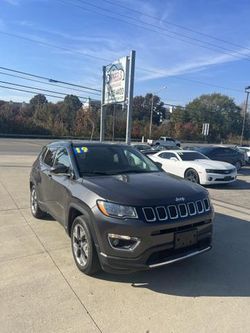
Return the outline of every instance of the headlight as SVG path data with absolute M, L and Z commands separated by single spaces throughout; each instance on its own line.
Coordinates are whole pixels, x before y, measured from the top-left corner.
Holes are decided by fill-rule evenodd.
M 216 173 L 215 170 L 211 169 L 206 169 L 206 173 Z
M 135 208 L 130 206 L 125 206 L 109 202 L 108 201 L 98 200 L 97 203 L 97 205 L 99 209 L 104 215 L 112 217 L 125 218 L 138 218 L 138 216 Z

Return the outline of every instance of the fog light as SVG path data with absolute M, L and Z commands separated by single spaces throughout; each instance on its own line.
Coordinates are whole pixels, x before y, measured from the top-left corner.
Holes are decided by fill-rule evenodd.
M 112 234 L 108 234 L 108 240 L 111 247 L 118 250 L 128 250 L 132 251 L 139 245 L 140 241 L 140 239 L 136 237 L 132 237 L 123 235 Z
M 208 177 L 208 180 L 211 181 L 214 179 L 212 177 Z

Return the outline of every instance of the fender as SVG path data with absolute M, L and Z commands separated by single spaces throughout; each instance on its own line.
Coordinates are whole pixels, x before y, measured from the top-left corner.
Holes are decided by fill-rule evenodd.
M 88 205 L 78 199 L 74 197 L 71 198 L 73 199 L 68 208 L 66 221 L 65 222 L 65 229 L 68 235 L 70 236 L 71 226 L 73 222 L 71 219 L 70 212 L 72 208 L 76 209 L 78 211 L 83 215 L 86 222 L 87 223 L 92 235 L 95 244 L 97 248 L 99 248 L 97 238 L 97 231 L 95 225 L 95 221 L 94 216 L 91 210 Z

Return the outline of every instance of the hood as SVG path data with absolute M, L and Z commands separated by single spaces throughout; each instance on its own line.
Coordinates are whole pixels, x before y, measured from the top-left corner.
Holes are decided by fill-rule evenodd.
M 184 202 L 196 200 L 207 195 L 207 191 L 201 186 L 182 179 L 178 177 L 170 175 L 164 172 L 158 172 L 154 173 L 131 174 L 108 176 L 101 176 L 83 179 L 82 182 L 88 189 L 96 193 L 97 197 L 100 198 L 127 205 L 139 206 L 156 205 L 163 205 L 167 203 L 174 203 L 179 200 Z
M 225 170 L 227 170 L 235 168 L 233 165 L 225 162 L 213 160 L 205 159 L 199 159 L 201 160 L 197 160 L 186 162 L 190 164 L 191 163 L 198 166 L 201 166 L 208 169 Z

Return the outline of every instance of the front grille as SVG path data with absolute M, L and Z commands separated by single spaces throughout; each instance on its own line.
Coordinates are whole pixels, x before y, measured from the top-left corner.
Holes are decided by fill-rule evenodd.
M 168 219 L 167 211 L 166 210 L 164 206 L 159 206 L 161 207 L 156 207 L 156 210 L 157 216 L 160 221 L 164 221 L 164 220 Z
M 146 220 L 148 221 L 146 222 L 152 222 L 156 221 L 156 216 L 153 208 L 151 207 L 145 207 L 144 209 L 143 207 L 143 212 Z
M 229 169 L 227 170 L 212 170 L 212 173 L 219 174 L 229 174 L 235 171 L 235 169 Z
M 142 208 L 143 214 L 146 221 L 147 222 L 163 221 L 172 220 L 189 217 L 205 213 L 205 212 L 209 212 L 211 208 L 209 199 L 205 197 L 205 199 L 194 202 L 182 203 L 174 205 L 163 206 L 151 207 L 146 207 Z
M 204 208 L 201 200 L 197 200 L 199 201 L 196 201 L 196 207 L 199 214 L 200 212 L 200 214 L 204 212 Z
M 178 211 L 176 206 L 174 205 L 170 205 L 172 206 L 168 206 L 168 210 L 170 218 L 171 219 L 177 219 L 178 217 Z
M 179 204 L 178 206 L 180 215 L 181 217 L 185 217 L 189 215 L 188 214 L 187 208 L 185 204 Z

